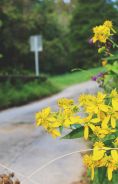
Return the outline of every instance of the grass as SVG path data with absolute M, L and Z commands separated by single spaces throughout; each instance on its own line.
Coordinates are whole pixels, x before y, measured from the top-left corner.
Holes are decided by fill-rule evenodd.
M 79 71 L 73 72 L 67 74 L 61 75 L 54 77 L 53 77 L 49 80 L 59 88 L 62 89 L 70 85 L 84 82 L 91 79 L 91 77 L 103 71 L 103 68 L 101 67 L 97 67 L 99 68 L 94 68 L 92 69 Z
M 35 82 L 31 82 L 22 86 L 12 86 L 12 85 L 8 83 L 3 86 L 0 86 L 0 109 L 7 108 L 12 106 L 16 106 L 24 104 L 37 99 L 41 99 L 42 98 L 50 95 L 55 93 L 59 91 L 59 89 L 53 85 L 50 81 L 42 82 L 44 83 L 40 83 L 37 81 L 33 81 Z
M 7 108 L 12 106 L 16 106 L 24 104 L 34 100 L 43 98 L 47 96 L 49 96 L 65 88 L 70 85 L 77 84 L 75 83 L 80 83 L 85 81 L 90 80 L 91 76 L 92 76 L 102 71 L 102 68 L 94 68 L 96 69 L 91 69 L 87 71 L 84 71 L 74 72 L 58 76 L 52 77 L 50 77 L 47 81 L 40 83 L 37 81 L 31 82 L 23 85 L 20 83 L 17 84 L 17 86 L 14 86 L 7 82 L 3 84 L 0 84 L 0 109 Z

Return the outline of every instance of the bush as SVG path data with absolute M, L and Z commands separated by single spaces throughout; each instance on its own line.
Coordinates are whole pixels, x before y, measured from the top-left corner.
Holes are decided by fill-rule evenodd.
M 50 41 L 45 41 L 44 48 L 43 57 L 42 55 L 43 59 L 43 62 L 42 60 L 41 66 L 43 71 L 48 73 L 55 74 L 63 73 L 67 71 L 68 71 L 69 66 L 67 62 L 67 50 L 65 50 L 65 46 L 62 41 L 58 38 L 57 38 Z

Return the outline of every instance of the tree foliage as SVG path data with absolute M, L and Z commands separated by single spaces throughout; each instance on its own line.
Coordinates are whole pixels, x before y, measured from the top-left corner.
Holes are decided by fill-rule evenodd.
M 118 21 L 117 23 L 118 15 L 118 3 L 116 0 L 115 5 L 112 1 L 104 0 L 89 0 L 72 0 L 71 4 L 65 5 L 62 0 L 56 1 L 52 0 L 2 0 L 0 2 L 0 41 L 1 45 L 0 54 L 0 71 L 8 71 L 13 72 L 13 70 L 20 72 L 24 70 L 29 70 L 34 71 L 34 54 L 30 52 L 29 43 L 29 39 L 30 35 L 42 34 L 43 38 L 43 52 L 39 54 L 41 59 L 40 66 L 41 71 L 53 74 L 62 73 L 77 67 L 87 67 L 96 66 L 98 62 L 98 57 L 95 49 L 91 49 L 92 46 L 87 43 L 91 35 L 91 30 L 94 25 L 100 24 L 103 20 L 108 19 L 112 20 L 114 24 L 118 27 Z
M 58 59 L 60 54 L 62 54 L 63 55 L 60 57 L 64 57 L 67 55 L 62 53 L 61 49 L 62 50 L 64 50 L 64 44 L 63 40 L 65 36 L 62 29 L 61 28 L 58 23 L 57 18 L 52 14 L 55 10 L 55 5 L 53 0 L 37 1 L 39 0 L 2 0 L 0 3 L 1 10 L 0 13 L 0 27 L 1 31 L 0 35 L 1 49 L 1 53 L 3 57 L 1 59 L 0 66 L 3 70 L 12 66 L 12 68 L 21 70 L 24 69 L 30 69 L 34 70 L 34 58 L 33 53 L 30 53 L 29 44 L 29 39 L 30 35 L 38 34 L 42 34 L 43 35 L 44 45 L 44 51 L 41 56 L 42 60 L 41 66 L 41 70 L 45 72 L 46 71 L 50 72 L 54 70 L 56 74 L 56 71 L 54 67 L 53 62 L 55 59 L 55 64 Z M 66 59 L 66 58 L 61 60 L 63 60 L 62 65 L 65 65 Z M 51 49 L 53 49 L 53 53 L 55 53 L 54 57 L 51 52 L 52 52 Z M 55 39 L 57 39 L 55 46 L 51 46 L 55 44 Z M 48 69 L 46 69 L 48 64 L 49 65 Z M 47 45 L 51 45 L 48 48 Z M 43 56 L 46 55 L 45 57 Z
M 110 20 L 111 20 L 116 27 L 117 29 L 118 27 L 118 10 L 112 1 L 100 0 L 78 0 L 78 3 L 75 9 L 74 8 L 73 17 L 70 26 L 70 30 L 71 50 L 71 60 L 75 65 L 77 67 L 82 67 L 87 68 L 85 67 L 90 67 L 98 65 L 98 59 L 99 61 L 98 55 L 96 50 L 92 44 L 88 44 L 90 38 L 91 39 L 92 29 L 95 25 L 99 25 L 102 22 L 109 19 Z

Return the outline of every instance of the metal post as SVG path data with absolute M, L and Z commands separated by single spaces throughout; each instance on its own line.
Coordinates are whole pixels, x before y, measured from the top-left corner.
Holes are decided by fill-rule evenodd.
M 39 77 L 39 56 L 38 51 L 35 51 L 35 72 L 37 77 Z
M 39 72 L 40 74 L 39 67 L 39 51 L 40 53 L 43 49 L 42 44 L 42 36 L 40 35 L 32 35 L 34 36 L 30 36 L 30 50 L 34 52 L 35 58 L 35 74 L 38 78 L 39 76 Z

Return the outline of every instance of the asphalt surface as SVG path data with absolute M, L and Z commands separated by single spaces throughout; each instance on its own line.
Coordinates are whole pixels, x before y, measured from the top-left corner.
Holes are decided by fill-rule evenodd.
M 56 110 L 57 106 L 56 107 L 56 102 L 58 98 L 66 97 L 71 98 L 77 100 L 79 95 L 83 93 L 96 93 L 99 89 L 98 84 L 92 81 L 89 81 L 84 83 L 71 86 L 67 88 L 61 92 L 57 94 L 42 100 L 19 107 L 11 108 L 0 112 L 0 165 L 0 169 L 1 173 L 9 171 L 9 170 L 3 168 L 3 165 L 12 169 L 10 170 L 15 170 L 16 175 L 20 178 L 22 184 L 28 184 L 32 183 L 39 184 L 71 184 L 76 181 L 78 181 L 81 177 L 84 167 L 82 162 L 82 158 L 80 153 L 74 153 L 69 156 L 66 156 L 51 163 L 50 161 L 69 153 L 83 149 L 86 149 L 87 146 L 83 139 L 70 140 L 66 140 L 54 139 L 49 135 L 42 130 L 42 128 L 37 128 L 35 125 L 35 113 L 43 108 L 50 105 L 53 110 Z M 32 175 L 32 177 L 29 176 Z

